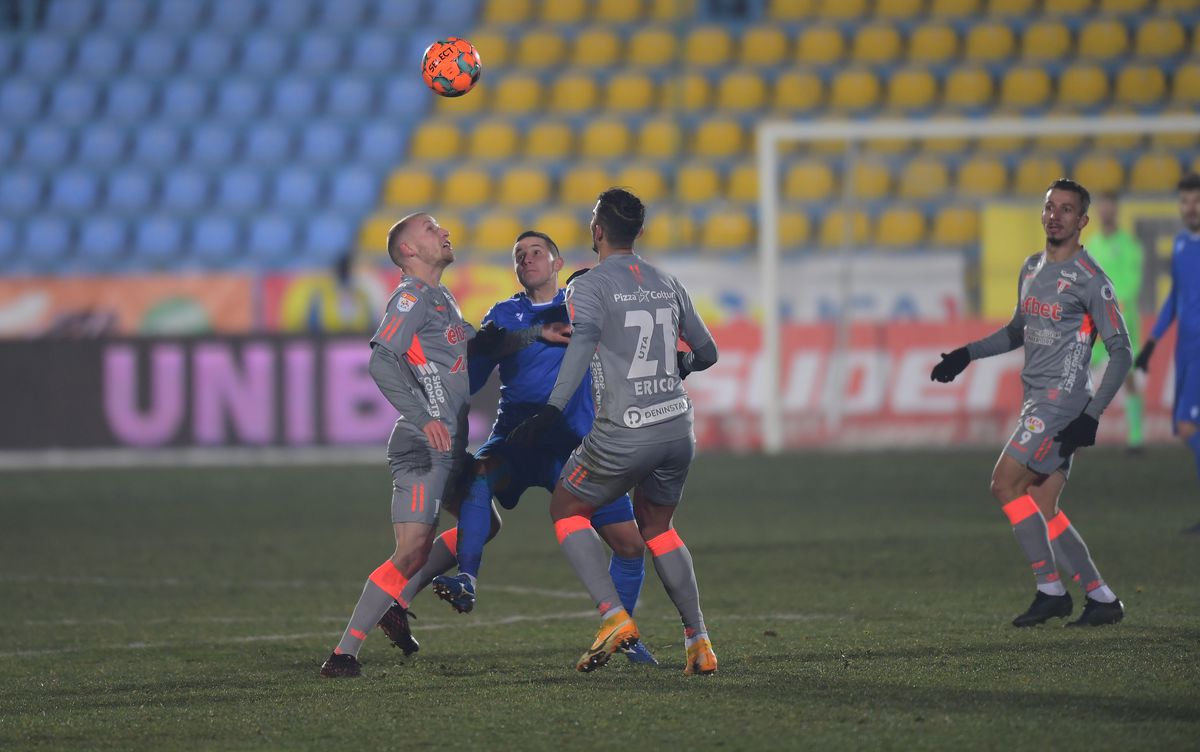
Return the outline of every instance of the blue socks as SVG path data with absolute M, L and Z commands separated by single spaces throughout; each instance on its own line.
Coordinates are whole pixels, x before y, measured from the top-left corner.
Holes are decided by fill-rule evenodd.
M 632 615 L 637 603 L 645 576 L 644 556 L 627 559 L 614 554 L 611 558 L 609 572 L 621 602 L 626 611 Z
M 460 571 L 476 579 L 481 564 L 483 549 L 491 528 L 491 490 L 485 478 L 476 477 L 460 507 L 458 526 L 457 557 Z

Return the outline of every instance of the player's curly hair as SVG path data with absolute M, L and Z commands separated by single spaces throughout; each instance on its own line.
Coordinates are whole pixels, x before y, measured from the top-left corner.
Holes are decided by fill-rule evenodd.
M 599 194 L 596 212 L 596 223 L 602 227 L 609 242 L 615 248 L 631 248 L 635 239 L 641 231 L 645 220 L 645 205 L 636 195 L 624 188 L 612 187 Z
M 1181 192 L 1186 191 L 1193 191 L 1200 190 L 1200 173 L 1193 172 L 1184 176 L 1177 184 L 1177 190 Z
M 1088 190 L 1081 184 L 1069 178 L 1059 178 L 1051 183 L 1046 191 L 1055 190 L 1063 190 L 1075 193 L 1080 197 L 1081 204 L 1080 213 L 1086 215 L 1090 206 L 1091 200 L 1091 196 Z

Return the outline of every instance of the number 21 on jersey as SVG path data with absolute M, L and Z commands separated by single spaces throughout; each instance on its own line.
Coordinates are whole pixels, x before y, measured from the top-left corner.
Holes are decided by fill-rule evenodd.
M 678 337 L 671 307 L 662 307 L 652 311 L 638 309 L 626 311 L 625 325 L 627 329 L 637 328 L 637 340 L 627 379 L 642 379 L 657 375 L 659 359 L 650 357 L 656 326 L 661 329 L 663 340 L 663 354 L 665 362 L 665 374 L 672 375 L 676 369 L 675 347 Z

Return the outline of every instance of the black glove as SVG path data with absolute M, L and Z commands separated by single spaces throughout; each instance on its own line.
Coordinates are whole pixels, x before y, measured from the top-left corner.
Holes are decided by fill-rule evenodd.
M 1095 444 L 1098 426 L 1098 420 L 1086 413 L 1082 413 L 1077 417 L 1055 436 L 1055 440 L 1067 446 L 1076 447 L 1087 447 Z
M 968 351 L 964 346 L 947 353 L 941 353 L 942 361 L 933 367 L 931 374 L 931 380 L 946 383 L 953 381 L 968 365 L 971 359 Z
M 1134 364 L 1135 369 L 1139 369 L 1144 372 L 1148 372 L 1149 362 L 1153 354 L 1156 344 L 1155 339 L 1147 339 L 1137 357 Z
M 545 405 L 536 413 L 521 423 L 510 432 L 507 437 L 507 444 L 514 446 L 521 447 L 534 445 L 542 435 L 557 422 L 561 415 L 561 410 L 551 405 Z
M 680 379 L 686 379 L 693 369 L 691 367 L 694 360 L 694 355 L 689 351 L 677 351 L 677 368 Z
M 494 321 L 489 321 L 479 328 L 475 335 L 470 341 L 468 347 L 469 354 L 475 354 L 489 356 L 501 346 L 507 333 L 505 329 L 501 327 Z

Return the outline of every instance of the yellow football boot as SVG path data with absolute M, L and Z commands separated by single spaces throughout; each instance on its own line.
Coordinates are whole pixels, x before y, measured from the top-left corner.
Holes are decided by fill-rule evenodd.
M 593 645 L 583 655 L 577 663 L 576 669 L 581 672 L 589 672 L 604 666 L 615 652 L 623 648 L 630 648 L 639 641 L 639 632 L 636 624 L 624 609 L 619 609 L 604 619 Z
M 705 636 L 686 648 L 686 665 L 684 669 L 685 675 L 707 675 L 717 672 L 717 659 L 708 638 Z

